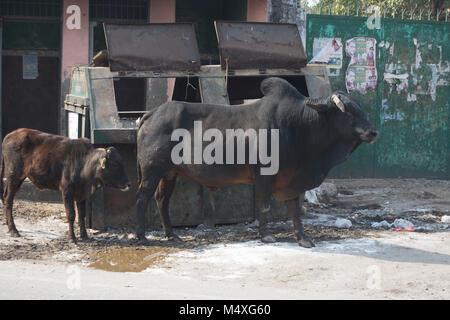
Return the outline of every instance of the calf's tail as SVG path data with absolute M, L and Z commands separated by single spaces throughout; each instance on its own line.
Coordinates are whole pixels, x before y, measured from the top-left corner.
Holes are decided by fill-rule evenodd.
M 0 198 L 3 204 L 4 204 L 4 186 L 3 182 L 4 172 L 5 167 L 3 155 L 1 157 L 2 164 L 1 165 L 0 182 Z

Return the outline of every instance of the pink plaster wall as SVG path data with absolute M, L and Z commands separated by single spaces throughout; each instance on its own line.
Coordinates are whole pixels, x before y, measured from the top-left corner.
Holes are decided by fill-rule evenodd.
M 267 22 L 268 20 L 268 1 L 266 0 L 248 0 L 247 3 L 247 21 L 256 22 Z
M 150 0 L 150 23 L 154 23 L 175 22 L 176 17 L 175 16 L 175 0 Z
M 85 64 L 89 63 L 89 0 L 63 0 L 63 14 L 62 34 L 62 81 L 70 77 L 71 68 L 77 64 Z M 67 27 L 67 19 L 72 15 L 67 13 L 67 8 L 71 5 L 75 5 L 79 6 L 81 12 L 80 17 L 80 29 L 75 29 L 69 30 Z

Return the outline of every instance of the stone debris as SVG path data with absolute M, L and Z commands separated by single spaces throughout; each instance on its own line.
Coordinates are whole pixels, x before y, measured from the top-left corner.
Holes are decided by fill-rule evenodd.
M 373 222 L 372 221 L 371 226 L 375 228 L 380 228 L 384 227 L 386 228 L 390 228 L 392 224 L 389 223 L 385 220 L 384 220 L 380 222 Z
M 350 228 L 352 225 L 351 221 L 347 219 L 339 218 L 338 218 L 335 223 L 335 226 L 338 228 Z
M 330 198 L 337 196 L 338 193 L 337 188 L 334 183 L 322 183 L 319 187 L 309 190 L 305 192 L 305 200 L 309 203 L 319 205 L 330 200 Z

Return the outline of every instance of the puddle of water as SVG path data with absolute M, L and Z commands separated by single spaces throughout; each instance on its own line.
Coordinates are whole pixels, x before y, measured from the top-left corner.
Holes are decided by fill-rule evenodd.
M 114 272 L 140 272 L 152 266 L 162 262 L 169 254 L 180 250 L 178 249 L 159 246 L 151 246 L 153 247 L 137 248 L 130 247 L 113 249 L 105 253 L 99 253 L 92 256 L 96 261 L 88 266 L 89 267 L 102 270 Z

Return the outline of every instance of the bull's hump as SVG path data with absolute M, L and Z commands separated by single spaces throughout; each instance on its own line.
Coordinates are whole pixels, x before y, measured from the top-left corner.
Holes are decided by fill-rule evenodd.
M 275 96 L 279 97 L 283 96 L 296 96 L 301 95 L 296 88 L 289 83 L 289 82 L 284 79 L 276 77 L 265 78 L 261 83 L 260 89 L 264 96 Z

